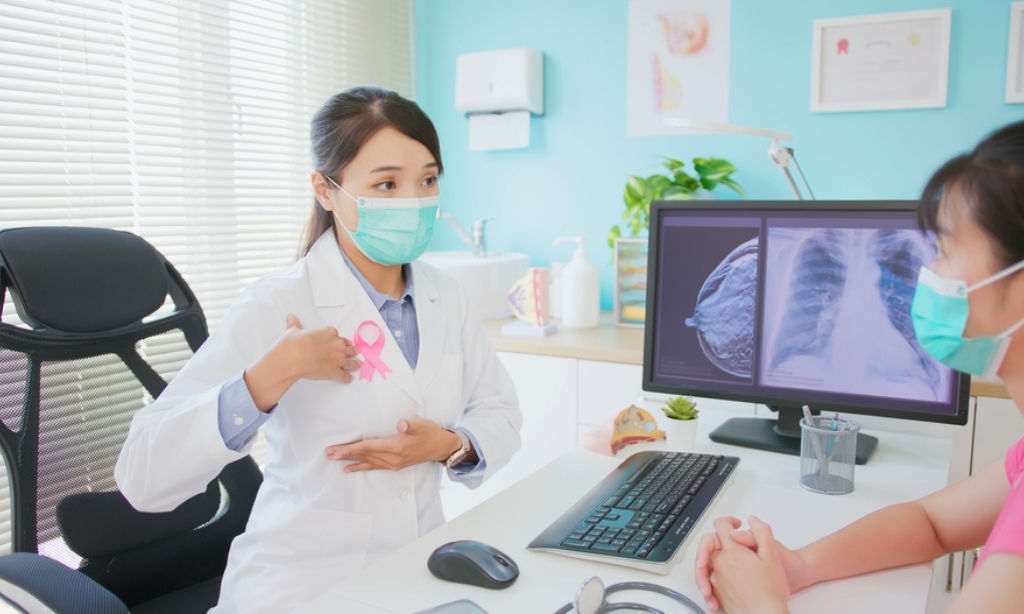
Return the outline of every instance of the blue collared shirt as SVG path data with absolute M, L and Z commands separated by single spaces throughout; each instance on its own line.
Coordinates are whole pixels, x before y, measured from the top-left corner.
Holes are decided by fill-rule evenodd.
M 415 369 L 418 361 L 419 345 L 419 333 L 413 296 L 414 286 L 412 267 L 408 264 L 402 267 L 406 282 L 405 290 L 399 300 L 377 291 L 354 265 L 339 246 L 339 251 L 344 261 L 379 312 L 411 368 Z M 237 452 L 257 433 L 260 426 L 269 419 L 271 410 L 264 413 L 257 408 L 245 383 L 244 371 L 223 385 L 218 398 L 219 429 L 227 447 Z M 476 465 L 459 465 L 454 474 L 461 476 L 477 473 L 484 470 L 487 465 L 481 455 Z M 466 429 L 456 428 L 468 436 L 475 450 L 479 453 L 480 448 L 474 436 Z

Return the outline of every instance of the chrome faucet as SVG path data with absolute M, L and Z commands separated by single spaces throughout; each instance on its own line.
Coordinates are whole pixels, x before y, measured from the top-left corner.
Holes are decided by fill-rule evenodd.
M 487 219 L 478 219 L 473 222 L 472 233 L 472 237 L 464 230 L 451 213 L 442 210 L 441 214 L 450 224 L 454 229 L 461 240 L 472 250 L 472 254 L 476 257 L 486 257 L 486 253 L 485 232 Z

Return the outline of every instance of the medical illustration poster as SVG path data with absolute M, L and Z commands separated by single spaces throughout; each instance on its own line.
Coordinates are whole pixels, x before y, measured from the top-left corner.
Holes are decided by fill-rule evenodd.
M 662 118 L 669 117 L 724 123 L 728 122 L 729 81 L 730 0 L 630 0 L 628 22 L 627 97 L 627 135 L 640 136 L 681 133 L 683 129 L 662 125 Z
M 744 384 L 752 383 L 755 360 L 755 330 L 758 281 L 758 236 L 760 229 L 757 220 L 725 219 L 715 226 L 675 224 L 664 231 L 659 278 L 666 281 L 660 285 L 657 314 L 664 347 L 656 348 L 656 365 L 659 375 L 697 380 Z
M 922 232 L 909 229 L 888 230 L 835 227 L 797 227 L 778 225 L 770 224 L 766 234 L 764 308 L 759 379 L 763 385 L 801 389 L 810 388 L 839 393 L 900 398 L 944 400 L 950 388 L 950 374 L 923 350 L 916 338 L 909 312 L 920 267 L 930 262 L 936 250 Z
M 867 110 L 942 107 L 946 106 L 951 9 L 938 9 L 819 20 L 813 21 L 813 47 L 810 107 L 812 111 L 860 111 Z

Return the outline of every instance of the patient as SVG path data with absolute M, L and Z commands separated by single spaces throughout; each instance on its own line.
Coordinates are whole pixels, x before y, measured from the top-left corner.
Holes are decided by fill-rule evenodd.
M 816 583 L 882 569 L 930 561 L 947 553 L 984 546 L 976 567 L 949 612 L 1019 613 L 1024 595 L 1024 437 L 999 461 L 960 482 L 920 499 L 883 508 L 834 533 L 794 551 L 775 540 L 770 526 L 753 516 L 744 530 L 736 517 L 717 518 L 714 532 L 702 537 L 696 559 L 696 582 L 712 611 L 725 610 L 731 614 L 785 612 L 790 594 Z M 938 257 L 930 267 L 922 270 L 911 311 L 917 337 L 925 350 L 949 367 L 974 375 L 999 376 L 1020 411 L 1024 403 L 1024 285 L 1024 122 L 1017 122 L 992 133 L 970 153 L 953 158 L 936 171 L 924 190 L 920 211 L 922 227 L 937 234 Z

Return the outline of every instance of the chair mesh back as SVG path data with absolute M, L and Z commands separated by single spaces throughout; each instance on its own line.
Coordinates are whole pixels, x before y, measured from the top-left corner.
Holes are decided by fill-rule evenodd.
M 37 502 L 37 540 L 39 551 L 75 568 L 80 560 L 65 547 L 56 523 L 55 510 L 57 504 L 64 496 L 80 492 L 104 491 L 117 489 L 112 473 L 118 452 L 127 434 L 132 415 L 143 406 L 145 401 L 143 388 L 117 356 L 108 354 L 86 359 L 43 362 L 41 366 L 39 451 Z
M 56 522 L 55 508 L 61 499 L 73 493 L 116 490 L 113 472 L 117 457 L 127 435 L 132 416 L 153 399 L 117 354 L 103 354 L 90 358 L 42 362 L 40 367 L 38 481 L 36 502 L 37 540 L 39 551 L 75 568 L 81 559 L 65 546 Z M 0 420 L 11 430 L 20 430 L 27 389 L 29 363 L 25 354 L 0 348 Z M 192 354 L 181 331 L 175 330 L 144 339 L 136 349 L 166 381 L 171 379 Z M 0 531 L 10 536 L 10 504 L 6 475 L 0 477 Z

